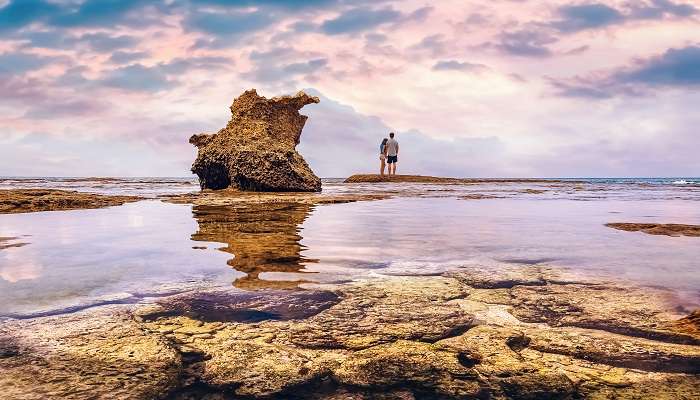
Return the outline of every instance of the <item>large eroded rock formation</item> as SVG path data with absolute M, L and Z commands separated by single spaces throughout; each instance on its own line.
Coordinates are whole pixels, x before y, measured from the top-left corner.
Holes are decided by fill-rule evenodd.
M 202 189 L 222 189 L 230 187 L 242 190 L 263 191 L 321 191 L 321 182 L 295 148 L 299 141 L 307 116 L 299 114 L 299 110 L 307 104 L 318 103 L 319 99 L 300 92 L 293 96 L 285 96 L 268 99 L 258 95 L 254 89 L 245 92 L 231 104 L 232 117 L 225 128 L 214 134 L 198 134 L 191 137 L 189 141 L 199 149 L 198 155 L 192 167 L 192 172 L 198 175 Z

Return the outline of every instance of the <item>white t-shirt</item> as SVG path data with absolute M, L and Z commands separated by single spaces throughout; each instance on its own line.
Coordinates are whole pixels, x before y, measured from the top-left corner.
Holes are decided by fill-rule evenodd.
M 398 147 L 399 147 L 398 143 L 395 139 L 391 138 L 387 141 L 386 145 L 387 153 L 388 156 L 396 156 L 398 151 Z

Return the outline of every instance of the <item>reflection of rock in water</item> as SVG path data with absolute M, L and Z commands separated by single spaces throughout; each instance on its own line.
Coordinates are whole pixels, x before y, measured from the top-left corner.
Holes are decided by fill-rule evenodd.
M 232 206 L 198 206 L 194 208 L 194 214 L 199 226 L 199 231 L 192 235 L 192 240 L 220 242 L 228 244 L 220 249 L 236 256 L 227 262 L 233 268 L 248 275 L 234 281 L 234 286 L 247 289 L 270 288 L 295 288 L 305 280 L 286 281 L 261 279 L 260 274 L 264 272 L 281 272 L 296 273 L 303 272 L 305 263 L 318 261 L 304 258 L 301 254 L 303 247 L 299 242 L 302 238 L 299 234 L 300 226 L 312 210 L 313 206 L 294 203 L 263 203 Z

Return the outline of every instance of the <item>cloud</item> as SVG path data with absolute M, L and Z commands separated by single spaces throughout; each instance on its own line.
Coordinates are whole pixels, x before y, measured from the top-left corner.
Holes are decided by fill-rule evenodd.
M 408 50 L 413 51 L 426 52 L 434 56 L 444 54 L 447 47 L 447 42 L 443 34 L 433 34 L 425 37 L 419 42 L 409 47 Z
M 127 25 L 140 25 L 145 16 L 142 9 L 150 3 L 143 0 L 86 0 L 76 6 L 72 3 L 63 3 L 64 7 L 59 12 L 55 13 L 49 21 L 50 25 L 65 27 L 85 27 L 92 26 L 97 27 L 110 26 L 122 24 Z M 161 7 L 161 12 L 165 9 Z M 156 5 L 159 3 L 151 3 Z M 138 8 L 139 12 L 135 12 Z
M 141 60 L 150 56 L 150 53 L 145 51 L 126 52 L 124 51 L 115 51 L 110 57 L 110 62 L 117 64 L 128 64 L 134 61 Z
M 616 9 L 601 3 L 589 3 L 591 4 L 569 5 L 563 6 L 558 9 L 558 14 L 563 18 L 550 24 L 562 32 L 572 32 L 587 29 L 604 27 L 624 21 L 625 17 Z
M 586 77 L 576 77 L 566 80 L 551 80 L 551 84 L 560 96 L 600 99 L 610 98 L 620 95 L 639 95 L 642 91 L 657 88 L 671 87 L 685 89 L 693 87 L 700 87 L 700 44 L 676 49 L 672 48 L 658 56 L 638 61 L 631 66 Z
M 617 72 L 613 77 L 614 80 L 623 83 L 638 83 L 650 86 L 676 86 L 680 87 L 700 85 L 700 45 L 696 45 L 677 49 L 670 49 L 661 55 L 641 62 L 636 66 L 630 69 Z
M 678 4 L 668 0 L 652 0 L 651 3 L 633 3 L 630 7 L 630 17 L 636 19 L 661 19 L 668 15 L 679 17 L 688 17 L 697 14 L 698 10 L 694 5 L 684 3 Z
M 240 8 L 255 7 L 279 8 L 291 11 L 305 10 L 310 8 L 314 9 L 323 7 L 336 5 L 343 2 L 336 0 L 196 0 L 201 4 L 206 4 L 222 6 L 228 6 Z
M 552 52 L 548 45 L 555 43 L 558 39 L 545 30 L 532 28 L 502 32 L 499 37 L 499 42 L 494 45 L 489 46 L 495 47 L 503 52 L 511 55 L 527 57 L 543 57 L 550 56 Z
M 234 60 L 228 57 L 214 56 L 191 56 L 193 57 L 181 58 L 176 58 L 164 63 L 159 63 L 155 68 L 166 74 L 173 74 L 182 75 L 189 71 L 198 69 L 203 70 L 212 70 L 225 69 L 234 65 Z
M 688 17 L 695 14 L 697 10 L 693 5 L 681 3 L 675 3 L 669 0 L 653 0 L 649 1 L 640 1 L 627 3 L 625 9 L 620 10 L 602 3 L 590 3 L 562 6 L 557 9 L 558 20 L 553 21 L 548 25 L 562 32 L 569 33 L 590 29 L 597 29 L 620 24 L 633 20 L 662 19 L 670 16 L 675 17 Z
M 121 48 L 129 48 L 137 46 L 139 41 L 136 37 L 128 35 L 112 35 L 104 32 L 92 33 L 87 33 L 80 35 L 68 35 L 64 30 L 53 30 L 49 31 L 38 31 L 28 32 L 18 36 L 19 39 L 29 41 L 23 48 L 34 48 L 67 49 L 72 50 L 87 49 L 102 53 L 108 53 Z
M 327 20 L 322 23 L 320 27 L 323 32 L 330 35 L 353 33 L 370 29 L 386 23 L 395 22 L 401 18 L 402 14 L 392 8 L 384 8 L 376 10 L 364 7 L 358 7 L 347 11 L 332 19 Z
M 376 33 L 369 33 L 363 36 L 365 37 L 366 43 L 374 45 L 379 44 L 385 43 L 388 39 L 387 35 Z
M 434 9 L 434 7 L 430 6 L 425 6 L 415 10 L 403 18 L 404 21 L 417 21 L 421 22 L 425 20 Z
M 309 22 L 305 20 L 301 20 L 303 21 L 298 21 L 291 24 L 289 28 L 293 32 L 298 33 L 302 33 L 313 32 L 318 31 L 318 27 L 316 24 Z
M 128 66 L 115 69 L 107 73 L 105 77 L 100 80 L 100 83 L 105 86 L 113 87 L 128 90 L 157 92 L 175 86 L 175 82 L 169 79 L 161 69 L 157 67 L 147 67 L 140 64 L 134 64 Z
M 53 119 L 63 117 L 69 117 L 73 118 L 85 115 L 93 115 L 105 109 L 107 106 L 98 100 L 78 99 L 60 100 L 55 98 L 51 99 L 46 97 L 42 97 L 40 102 L 36 104 L 32 104 L 31 108 L 25 113 L 24 118 L 37 119 Z
M 327 65 L 328 60 L 324 58 L 320 58 L 304 62 L 294 63 L 286 65 L 282 69 L 283 72 L 291 74 L 306 74 L 314 72 L 323 67 Z
M 326 67 L 329 60 L 318 53 L 308 52 L 301 52 L 289 47 L 276 47 L 266 51 L 252 51 L 248 57 L 253 64 L 253 68 L 242 74 L 243 77 L 257 82 L 271 83 L 276 82 L 293 85 L 296 77 L 304 75 L 312 74 L 321 70 Z
M 324 58 L 319 58 L 301 62 L 296 62 L 285 64 L 272 64 L 262 63 L 252 70 L 243 74 L 244 77 L 259 82 L 292 81 L 296 76 L 310 74 L 319 71 L 327 65 L 328 60 Z
M 82 42 L 87 44 L 94 50 L 101 52 L 108 52 L 122 48 L 135 46 L 139 41 L 133 36 L 125 35 L 112 36 L 104 33 L 92 33 L 80 36 L 77 40 L 78 43 Z
M 567 80 L 550 79 L 550 85 L 554 88 L 557 95 L 564 97 L 598 99 L 607 99 L 614 96 L 613 90 L 606 84 L 601 83 L 597 85 L 585 79 L 579 78 L 578 77 Z
M 275 21 L 268 13 L 261 11 L 234 11 L 230 12 L 212 11 L 198 11 L 189 15 L 186 19 L 184 23 L 187 28 L 214 35 L 231 37 L 245 33 L 252 32 L 265 28 Z
M 149 66 L 138 63 L 118 67 L 102 71 L 101 75 L 96 78 L 86 78 L 84 74 L 88 68 L 78 66 L 67 69 L 64 74 L 55 79 L 53 83 L 58 87 L 84 90 L 86 89 L 117 88 L 123 90 L 142 92 L 157 92 L 174 88 L 182 83 L 181 77 L 191 70 L 205 70 L 212 71 L 226 69 L 234 65 L 234 61 L 228 57 L 208 56 L 197 56 L 185 58 L 177 58 Z M 116 64 L 127 64 L 134 57 L 138 58 L 147 57 L 148 53 L 143 54 L 123 53 L 116 52 L 110 60 Z M 120 60 L 126 62 L 115 62 Z
M 33 54 L 20 52 L 7 52 L 0 54 L 0 75 L 9 75 L 22 74 L 29 71 L 37 70 L 51 63 L 63 59 L 59 57 L 53 57 L 41 56 Z
M 454 60 L 442 60 L 435 63 L 432 69 L 436 71 L 452 71 L 475 72 L 480 72 L 488 69 L 487 65 L 481 64 L 471 63 L 465 62 L 461 62 Z

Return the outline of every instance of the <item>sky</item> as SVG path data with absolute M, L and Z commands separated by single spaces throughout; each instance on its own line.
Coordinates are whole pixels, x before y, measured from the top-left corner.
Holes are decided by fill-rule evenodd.
M 700 176 L 700 4 L 697 0 L 547 1 L 521 0 L 430 1 L 270 0 L 0 0 L 0 176 L 187 176 L 197 150 L 187 142 L 192 134 L 217 131 L 227 123 L 231 101 L 250 87 L 267 97 L 304 91 L 319 96 L 322 102 L 306 106 L 301 112 L 309 117 L 298 149 L 320 177 L 343 177 L 354 173 L 378 171 L 378 144 L 391 130 L 396 132 L 401 148 L 397 172 L 460 177 L 599 177 Z

